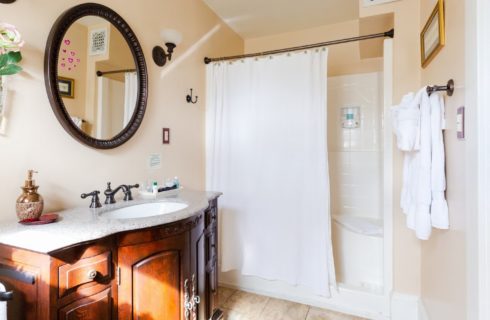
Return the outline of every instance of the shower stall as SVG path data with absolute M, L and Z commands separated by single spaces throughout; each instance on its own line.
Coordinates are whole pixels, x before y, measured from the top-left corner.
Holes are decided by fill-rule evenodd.
M 383 67 L 370 73 L 358 73 L 329 77 L 328 82 L 328 142 L 332 228 L 333 245 L 336 275 L 339 289 L 338 300 L 340 305 L 356 296 L 357 309 L 363 309 L 374 318 L 384 319 L 390 315 L 390 297 L 392 289 L 392 222 L 393 206 L 392 191 L 393 187 L 392 162 L 392 136 L 390 112 L 392 92 L 392 40 L 384 40 Z

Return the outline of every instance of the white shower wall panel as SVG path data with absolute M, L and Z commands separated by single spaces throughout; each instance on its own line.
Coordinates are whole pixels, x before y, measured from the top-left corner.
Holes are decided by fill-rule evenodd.
M 382 183 L 380 178 L 381 172 L 381 161 L 379 152 L 329 152 L 331 189 L 331 205 L 332 213 L 337 214 L 346 214 L 377 219 L 382 219 L 382 197 L 381 193 Z
M 331 208 L 333 214 L 346 214 L 377 219 L 382 218 L 382 125 L 382 97 L 381 93 L 382 73 L 368 73 L 333 77 L 329 78 L 328 85 L 328 139 L 330 178 L 331 182 Z M 358 128 L 346 129 L 342 127 L 342 108 L 359 107 L 360 111 L 360 124 Z
M 365 289 L 378 293 L 382 292 L 383 284 L 383 236 L 370 236 L 353 231 L 357 229 L 340 223 L 339 217 L 359 217 L 363 222 L 378 220 L 377 225 L 382 225 L 383 213 L 383 133 L 382 128 L 383 114 L 382 73 L 366 73 L 328 78 L 328 136 L 329 166 L 331 190 L 331 213 L 336 218 L 333 227 L 333 242 L 337 277 L 340 284 Z M 344 108 L 359 108 L 359 126 L 355 128 L 344 128 L 342 124 Z M 347 219 L 341 221 L 360 221 Z

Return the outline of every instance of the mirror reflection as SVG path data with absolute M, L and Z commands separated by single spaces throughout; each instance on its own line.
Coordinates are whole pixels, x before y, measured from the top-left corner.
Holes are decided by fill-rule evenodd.
M 114 137 L 124 129 L 131 119 L 135 110 L 138 91 L 138 79 L 134 59 L 130 49 L 122 34 L 108 21 L 98 16 L 87 16 L 79 19 L 70 26 L 63 39 L 58 56 L 58 90 L 72 121 L 81 131 L 94 138 L 102 140 L 108 140 Z

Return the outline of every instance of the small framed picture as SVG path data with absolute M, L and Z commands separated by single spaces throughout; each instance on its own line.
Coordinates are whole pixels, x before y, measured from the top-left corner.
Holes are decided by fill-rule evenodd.
M 424 69 L 434 58 L 440 50 L 444 47 L 445 43 L 445 33 L 444 0 L 438 0 L 436 5 L 424 27 L 420 35 L 421 49 L 421 64 Z
M 61 97 L 72 98 L 72 100 L 75 96 L 74 95 L 74 90 L 75 80 L 70 78 L 58 77 L 58 89 Z

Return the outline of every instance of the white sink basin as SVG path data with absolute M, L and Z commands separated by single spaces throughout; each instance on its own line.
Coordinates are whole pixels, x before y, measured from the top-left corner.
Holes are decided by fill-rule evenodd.
M 112 219 L 129 219 L 150 217 L 172 213 L 186 208 L 189 206 L 185 203 L 175 202 L 159 202 L 157 203 L 148 203 L 135 205 L 101 213 L 101 217 Z

